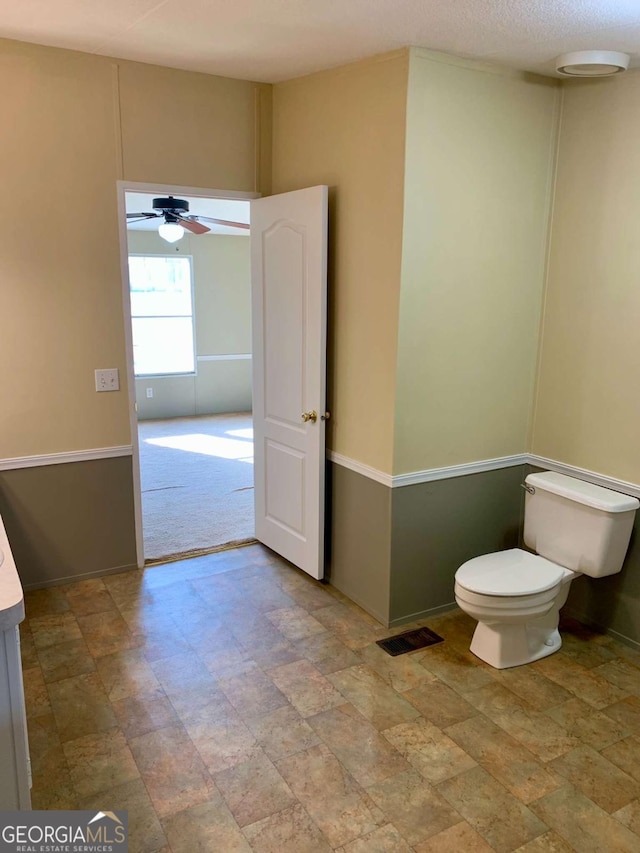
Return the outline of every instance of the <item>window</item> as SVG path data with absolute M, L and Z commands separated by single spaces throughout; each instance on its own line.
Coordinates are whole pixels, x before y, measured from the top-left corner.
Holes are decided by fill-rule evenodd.
M 191 263 L 191 258 L 184 256 L 153 256 L 129 255 L 129 270 L 134 364 L 135 376 L 155 375 L 195 373 L 194 330 Z

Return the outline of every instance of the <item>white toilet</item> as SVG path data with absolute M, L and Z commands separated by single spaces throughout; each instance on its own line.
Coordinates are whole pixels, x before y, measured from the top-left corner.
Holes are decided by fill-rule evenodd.
M 478 621 L 470 649 L 479 658 L 498 669 L 522 665 L 551 654 L 559 649 L 562 643 L 558 629 L 559 611 L 566 601 L 572 579 L 581 574 L 596 578 L 620 572 L 627 551 L 636 512 L 640 504 L 637 499 L 559 473 L 547 472 L 526 476 L 524 543 L 536 553 L 515 549 L 488 554 L 469 560 L 458 569 L 455 576 L 455 597 L 460 608 Z

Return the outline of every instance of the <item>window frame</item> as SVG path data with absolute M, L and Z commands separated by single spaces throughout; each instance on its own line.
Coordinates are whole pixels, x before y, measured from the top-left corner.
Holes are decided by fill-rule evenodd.
M 127 263 L 129 302 L 129 311 L 132 333 L 132 364 L 134 379 L 150 378 L 148 379 L 183 377 L 193 377 L 197 375 L 197 346 L 196 337 L 195 304 L 194 270 L 193 255 L 189 253 L 172 254 L 164 253 L 133 252 L 127 251 Z M 136 373 L 135 366 L 135 344 L 133 332 L 133 320 L 138 319 L 150 319 L 186 317 L 190 315 L 150 315 L 134 314 L 131 302 L 131 277 L 129 263 L 129 257 L 158 258 L 172 259 L 178 257 L 187 259 L 189 263 L 190 291 L 191 295 L 191 318 L 193 349 L 193 363 L 194 367 L 192 371 L 185 371 L 150 373 Z

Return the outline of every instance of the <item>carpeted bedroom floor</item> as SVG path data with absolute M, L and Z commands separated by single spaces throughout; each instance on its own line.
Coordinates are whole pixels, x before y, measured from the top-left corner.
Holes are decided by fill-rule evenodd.
M 138 423 L 143 512 L 144 550 L 146 561 L 174 555 L 215 548 L 228 543 L 252 539 L 254 534 L 253 437 L 251 413 L 231 414 L 144 421 Z

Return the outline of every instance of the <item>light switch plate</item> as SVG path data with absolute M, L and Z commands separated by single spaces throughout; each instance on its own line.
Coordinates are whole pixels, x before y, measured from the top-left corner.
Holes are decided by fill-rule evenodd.
M 108 391 L 117 391 L 120 389 L 119 382 L 119 373 L 117 368 L 111 369 L 95 369 L 95 378 L 96 390 L 97 392 Z

